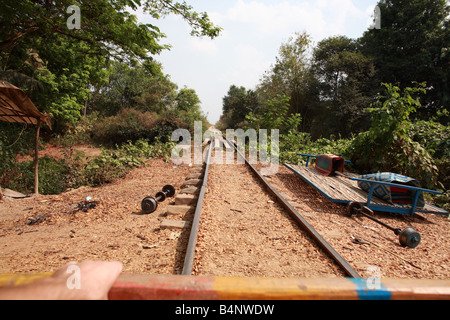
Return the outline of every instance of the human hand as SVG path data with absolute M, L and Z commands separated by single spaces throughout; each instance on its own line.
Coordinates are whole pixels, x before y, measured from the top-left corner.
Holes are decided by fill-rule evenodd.
M 42 300 L 106 300 L 108 297 L 108 293 L 114 283 L 122 271 L 122 264 L 118 262 L 90 261 L 86 261 L 81 263 L 72 262 L 67 264 L 56 271 L 51 277 L 43 279 L 29 285 L 13 287 L 0 288 L 0 299 Z

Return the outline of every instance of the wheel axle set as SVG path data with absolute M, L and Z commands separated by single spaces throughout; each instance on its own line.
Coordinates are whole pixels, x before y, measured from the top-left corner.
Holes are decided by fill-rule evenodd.
M 401 245 L 405 247 L 414 248 L 418 246 L 421 240 L 421 236 L 415 229 L 411 227 L 407 227 L 401 231 L 401 229 L 392 227 L 373 217 L 373 211 L 365 206 L 358 202 L 353 202 L 349 204 L 348 210 L 350 216 L 354 216 L 360 214 L 393 231 L 395 235 L 399 236 L 399 241 Z
M 175 194 L 175 188 L 171 185 L 167 185 L 162 188 L 162 191 L 157 192 L 155 196 L 156 197 L 146 197 L 142 200 L 141 204 L 141 208 L 144 213 L 147 214 L 153 213 L 157 209 L 158 205 L 158 203 L 163 202 L 169 197 L 173 197 Z

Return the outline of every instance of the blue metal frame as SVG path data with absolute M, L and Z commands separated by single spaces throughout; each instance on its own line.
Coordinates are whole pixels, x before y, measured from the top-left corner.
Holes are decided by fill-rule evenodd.
M 416 191 L 412 205 L 413 206 L 397 204 L 394 206 L 386 206 L 374 204 L 371 203 L 374 189 L 376 185 L 384 185 L 398 187 L 398 184 L 388 182 L 349 177 L 351 180 L 365 182 L 369 183 L 371 186 L 368 196 L 366 206 L 373 211 L 379 211 L 395 213 L 407 214 L 413 217 L 416 212 L 437 214 L 447 216 L 449 215 L 449 213 L 438 207 L 428 204 L 432 207 L 443 211 L 444 212 L 439 211 L 417 210 L 417 203 L 419 198 L 420 192 L 424 192 L 436 194 L 441 194 L 443 193 L 433 190 L 403 185 L 400 187 L 411 190 Z M 303 180 L 312 186 L 328 199 L 333 202 L 348 204 L 352 201 L 337 199 L 333 198 L 324 191 L 318 186 L 291 167 L 285 164 L 284 165 L 288 168 L 303 178 Z M 315 158 L 318 156 L 298 153 L 297 155 L 308 157 L 307 158 L 306 168 L 309 164 L 310 158 Z M 348 159 L 346 162 L 350 162 Z
M 437 191 L 421 188 L 411 186 L 401 185 L 401 188 L 415 191 L 414 199 L 410 209 L 408 204 L 405 208 L 393 207 L 371 204 L 374 188 L 378 185 L 384 185 L 388 186 L 399 187 L 399 185 L 394 183 L 379 181 L 369 180 L 357 178 L 350 178 L 351 180 L 369 183 L 371 185 L 368 197 L 366 206 L 372 210 L 377 211 L 384 211 L 388 212 L 408 214 L 413 216 L 416 211 L 418 199 L 419 199 L 420 192 L 424 192 L 436 194 L 443 194 Z M 396 206 L 401 206 L 401 204 L 396 204 Z

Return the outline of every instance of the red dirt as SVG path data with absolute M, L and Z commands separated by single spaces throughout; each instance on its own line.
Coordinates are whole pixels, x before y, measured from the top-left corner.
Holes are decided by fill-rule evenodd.
M 184 258 L 186 232 L 160 228 L 160 223 L 172 198 L 162 202 L 155 213 L 148 215 L 140 215 L 140 202 L 146 196 L 154 196 L 165 184 L 173 184 L 178 192 L 190 170 L 189 165 L 177 166 L 158 159 L 151 159 L 147 166 L 133 170 L 124 178 L 98 188 L 84 187 L 59 195 L 17 199 L 5 198 L 0 204 L 0 273 L 33 272 L 53 271 L 69 261 L 100 260 L 117 260 L 123 263 L 125 273 L 149 274 L 178 274 Z M 330 202 L 284 167 L 280 167 L 278 174 L 268 179 L 296 204 L 297 209 L 320 234 L 363 276 L 368 276 L 368 266 L 379 266 L 382 277 L 414 279 L 450 279 L 450 247 L 447 242 L 450 237 L 449 219 L 428 214 L 425 221 L 413 220 L 401 215 L 381 214 L 377 216 L 383 221 L 402 228 L 411 225 L 422 234 L 422 242 L 416 249 L 401 248 L 394 233 L 365 218 L 350 218 L 345 215 L 345 207 Z M 238 173 L 221 178 L 215 173 L 219 168 L 214 167 L 207 197 L 216 197 L 215 202 L 206 203 L 206 220 L 214 221 L 215 227 L 224 230 L 215 219 L 214 215 L 219 213 L 217 201 L 224 203 L 228 196 L 214 193 L 219 179 L 238 185 L 240 207 L 232 207 L 251 215 L 250 205 L 269 207 L 265 198 L 262 204 L 256 204 L 254 192 L 246 191 L 247 175 Z M 295 244 L 295 250 L 302 250 L 293 234 L 281 233 L 277 235 L 263 236 L 262 242 L 274 244 L 269 250 L 280 251 L 282 259 L 277 262 L 285 265 L 290 255 L 296 254 L 288 245 Z M 278 264 L 273 262 L 272 273 L 267 273 L 255 263 L 248 261 L 249 268 L 242 272 L 247 276 L 273 276 Z M 88 196 L 99 204 L 86 212 L 81 211 L 71 214 Z M 220 268 L 233 268 L 233 263 L 240 255 L 224 253 Z M 236 229 L 235 236 L 239 235 L 240 242 L 257 243 L 260 239 L 245 239 L 245 230 Z M 210 245 L 204 233 L 199 251 L 204 255 Z M 258 258 L 264 259 L 276 253 L 262 252 L 265 246 L 259 246 Z M 200 270 L 214 267 L 211 261 L 207 261 L 197 266 Z M 44 218 L 40 224 L 28 225 L 29 218 Z M 355 244 L 352 237 L 358 237 L 371 244 Z M 253 224 L 250 219 L 242 228 L 251 229 Z M 289 268 L 295 269 L 297 260 L 293 259 Z M 226 274 L 233 274 L 232 270 L 221 269 Z M 309 275 L 307 270 L 302 274 Z M 254 224 L 262 224 L 256 220 Z

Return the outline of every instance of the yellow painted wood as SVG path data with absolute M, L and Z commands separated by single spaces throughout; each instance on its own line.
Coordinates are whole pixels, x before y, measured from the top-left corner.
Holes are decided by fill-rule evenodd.
M 41 279 L 46 278 L 52 276 L 53 273 L 48 272 L 50 273 L 46 273 L 24 274 L 0 274 L 0 287 L 25 285 L 30 284 Z
M 262 278 L 234 278 L 216 277 L 213 288 L 220 298 L 226 300 L 266 300 L 313 300 L 318 299 L 322 300 L 327 299 L 358 299 L 356 289 L 356 285 L 344 278 L 320 279 L 284 279 Z

